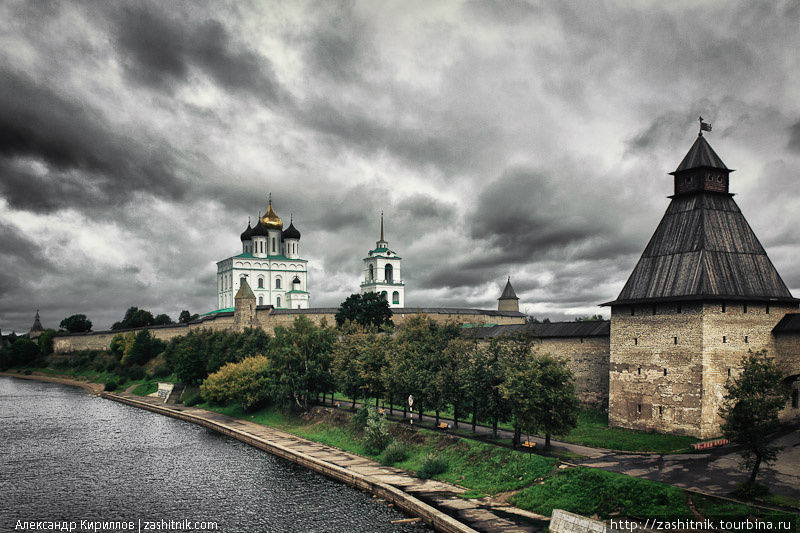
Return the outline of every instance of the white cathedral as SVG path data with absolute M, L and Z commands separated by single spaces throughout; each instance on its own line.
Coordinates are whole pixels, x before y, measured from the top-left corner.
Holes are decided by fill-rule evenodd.
M 301 235 L 290 219 L 290 225 L 284 230 L 282 221 L 273 210 L 270 194 L 266 213 L 259 217 L 255 227 L 251 227 L 250 223 L 241 235 L 242 253 L 218 262 L 217 266 L 218 272 L 217 277 L 218 309 L 227 310 L 234 307 L 234 296 L 245 279 L 257 298 L 257 305 L 271 305 L 278 309 L 305 309 L 309 307 L 310 295 L 308 291 L 307 261 L 300 258 L 299 242 Z

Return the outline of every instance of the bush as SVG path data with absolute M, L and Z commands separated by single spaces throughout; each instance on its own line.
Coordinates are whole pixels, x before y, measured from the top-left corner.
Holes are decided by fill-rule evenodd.
M 382 463 L 386 465 L 392 465 L 403 461 L 407 459 L 409 454 L 408 450 L 402 442 L 394 441 L 388 445 L 383 454 Z
M 45 356 L 52 354 L 54 349 L 53 337 L 58 333 L 54 330 L 48 329 L 43 332 L 39 337 L 37 341 L 39 348 L 41 354 Z
M 441 474 L 447 471 L 449 467 L 449 464 L 447 460 L 432 453 L 431 453 L 426 456 L 418 473 L 418 477 L 422 479 L 429 479 L 436 475 Z
M 388 431 L 387 423 L 384 417 L 378 414 L 377 410 L 373 408 L 369 408 L 366 424 L 364 430 L 364 444 L 368 453 L 373 454 L 379 454 L 384 450 L 391 440 L 391 437 Z
M 363 430 L 366 426 L 369 414 L 369 408 L 364 402 L 352 418 L 353 426 L 358 430 Z
M 31 369 L 27 369 L 22 373 L 25 375 L 32 375 L 32 371 Z
M 114 391 L 119 387 L 119 383 L 116 380 L 112 379 L 106 382 L 104 388 L 105 391 Z
M 105 365 L 105 371 L 116 374 L 122 374 L 122 365 L 117 359 L 113 359 L 108 361 Z
M 151 377 L 158 378 L 165 377 L 171 374 L 171 370 L 169 366 L 165 364 L 160 364 L 155 366 L 150 373 Z
M 769 491 L 767 488 L 757 483 L 751 483 L 748 481 L 746 482 L 738 483 L 736 489 L 733 493 L 734 497 L 745 500 L 751 500 L 768 495 Z
M 203 398 L 212 403 L 220 405 L 235 403 L 240 404 L 244 410 L 263 404 L 270 399 L 269 395 L 272 388 L 272 382 L 269 378 L 269 360 L 264 356 L 247 357 L 239 363 L 228 363 L 218 371 L 208 376 L 201 386 L 201 393 Z
M 195 394 L 190 394 L 187 398 L 183 399 L 183 404 L 190 407 L 198 404 L 202 403 L 202 396 L 198 393 L 193 393 Z
M 144 369 L 140 366 L 133 366 L 127 367 L 123 366 L 121 369 L 121 374 L 129 379 L 134 380 L 140 380 L 146 378 L 146 373 Z
M 134 365 L 143 365 L 163 351 L 166 344 L 162 341 L 153 337 L 147 329 L 139 331 L 137 334 L 130 333 L 125 336 L 125 345 L 122 358 L 122 363 L 127 366 Z

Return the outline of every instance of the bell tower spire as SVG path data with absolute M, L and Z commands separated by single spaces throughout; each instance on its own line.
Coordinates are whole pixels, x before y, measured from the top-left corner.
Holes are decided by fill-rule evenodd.
M 382 210 L 381 212 L 380 232 L 380 241 L 384 241 L 384 214 Z

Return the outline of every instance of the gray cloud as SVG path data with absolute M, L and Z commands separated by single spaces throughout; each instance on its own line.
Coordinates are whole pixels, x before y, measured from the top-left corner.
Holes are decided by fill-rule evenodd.
M 218 20 L 208 19 L 197 22 L 184 20 L 155 6 L 127 5 L 112 15 L 114 22 L 119 50 L 130 79 L 137 82 L 172 89 L 177 84 L 187 83 L 194 67 L 209 76 L 222 88 L 249 93 L 268 103 L 275 103 L 289 98 L 276 78 L 269 59 L 235 44 L 227 28 Z
M 789 135 L 788 148 L 793 151 L 800 153 L 800 120 L 792 125 L 789 129 Z

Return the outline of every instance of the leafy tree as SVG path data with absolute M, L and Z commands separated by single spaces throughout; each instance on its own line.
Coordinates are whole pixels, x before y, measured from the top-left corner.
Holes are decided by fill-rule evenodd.
M 458 338 L 450 341 L 442 354 L 442 362 L 436 377 L 437 386 L 442 394 L 442 400 L 444 404 L 453 406 L 454 415 L 454 427 L 458 429 L 458 420 L 464 413 L 469 412 L 472 403 L 469 396 L 470 356 L 475 342 Z
M 342 327 L 347 321 L 366 327 L 372 327 L 389 326 L 393 325 L 391 318 L 392 314 L 388 301 L 375 292 L 370 292 L 363 294 L 353 294 L 346 298 L 339 308 L 335 316 L 337 326 Z
M 156 316 L 155 316 L 153 320 L 153 324 L 151 325 L 169 325 L 174 323 L 170 317 L 166 314 L 160 314 Z
M 129 366 L 136 365 L 143 365 L 163 351 L 165 347 L 164 342 L 152 336 L 148 330 L 144 329 L 134 334 L 132 332 L 125 336 L 125 345 L 121 361 L 123 365 Z
M 17 337 L 14 342 L 0 350 L 0 368 L 6 369 L 10 367 L 19 365 L 28 366 L 34 364 L 40 357 L 41 353 L 37 344 L 26 337 Z
M 298 406 L 307 409 L 310 399 L 322 391 L 326 382 L 326 376 L 330 371 L 331 360 L 336 332 L 324 324 L 317 326 L 305 316 L 299 316 L 290 328 L 279 327 L 275 329 L 274 347 L 270 355 L 271 371 L 278 377 L 275 386 L 280 401 L 293 402 Z
M 216 372 L 208 376 L 201 386 L 200 391 L 203 398 L 212 403 L 223 405 L 234 403 L 240 404 L 245 411 L 257 406 L 261 405 L 269 400 L 274 378 L 271 374 L 268 357 L 261 355 L 246 358 L 237 363 L 228 363 Z
M 504 389 L 515 417 L 527 431 L 545 433 L 545 450 L 550 448 L 551 435 L 563 435 L 576 426 L 579 404 L 575 391 L 573 376 L 565 362 L 547 355 L 533 357 L 509 373 Z
M 65 318 L 61 321 L 59 327 L 71 333 L 79 333 L 91 331 L 92 326 L 92 322 L 88 320 L 85 314 L 75 314 Z
M 587 322 L 600 321 L 604 320 L 603 316 L 598 314 L 593 315 L 589 316 L 576 317 L 575 321 L 578 322 Z
M 355 409 L 356 400 L 363 394 L 367 387 L 367 379 L 362 371 L 363 367 L 362 356 L 364 340 L 367 335 L 362 331 L 355 329 L 342 336 L 336 343 L 333 350 L 332 372 L 337 389 L 352 399 L 351 409 Z
M 111 353 L 117 360 L 121 360 L 124 351 L 125 345 L 125 336 L 122 334 L 115 334 L 110 343 L 109 349 Z
M 179 323 L 183 324 L 184 323 L 188 323 L 199 318 L 199 314 L 192 314 L 187 310 L 182 310 L 179 316 Z
M 122 321 L 114 323 L 111 329 L 113 330 L 145 327 L 154 325 L 154 317 L 150 312 L 136 307 L 130 307 L 125 314 Z
M 775 461 L 781 448 L 770 444 L 770 437 L 779 427 L 779 413 L 787 401 L 789 392 L 782 382 L 783 375 L 773 358 L 769 357 L 765 351 L 750 353 L 742 359 L 742 373 L 726 386 L 726 393 L 719 414 L 723 418 L 722 431 L 727 438 L 741 446 L 741 468 L 750 470 L 749 486 L 754 486 L 760 466 Z
M 52 354 L 54 350 L 54 344 L 53 337 L 57 334 L 57 330 L 47 329 L 38 337 L 37 341 L 38 345 L 41 355 L 46 356 Z

